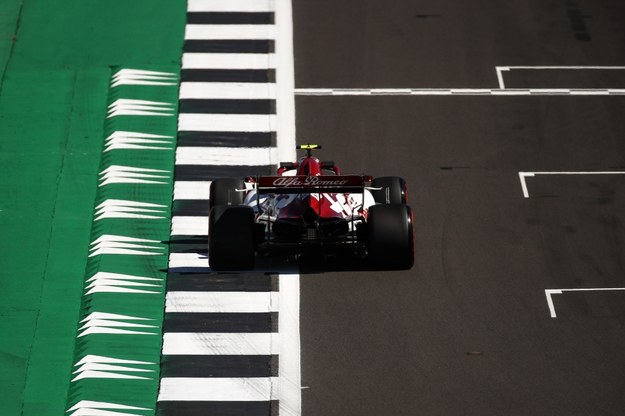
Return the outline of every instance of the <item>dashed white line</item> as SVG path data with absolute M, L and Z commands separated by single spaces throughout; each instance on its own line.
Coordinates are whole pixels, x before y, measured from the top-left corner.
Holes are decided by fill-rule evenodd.
M 359 88 L 353 89 L 339 88 L 335 89 L 327 88 L 299 88 L 295 90 L 295 95 L 304 96 L 561 96 L 600 96 L 625 95 L 625 89 L 511 89 L 497 88 L 493 89 L 477 88 L 458 88 L 454 89 L 436 88 L 381 88 L 363 89 Z

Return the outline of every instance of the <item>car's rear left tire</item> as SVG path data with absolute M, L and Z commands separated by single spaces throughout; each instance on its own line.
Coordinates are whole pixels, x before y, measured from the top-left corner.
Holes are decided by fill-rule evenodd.
M 253 269 L 255 260 L 255 250 L 254 212 L 251 207 L 240 205 L 219 205 L 213 207 L 210 212 L 209 219 L 208 254 L 210 267 L 215 271 L 246 270 Z
M 238 178 L 220 178 L 212 181 L 210 186 L 209 195 L 209 212 L 214 206 L 225 205 L 239 205 L 243 204 L 245 192 L 236 191 L 245 189 L 245 184 L 243 180 Z
M 367 222 L 368 236 L 367 241 L 368 257 L 373 267 L 381 269 L 410 269 L 414 263 L 414 243 L 412 217 L 412 209 L 406 204 L 381 204 L 372 206 L 368 209 Z

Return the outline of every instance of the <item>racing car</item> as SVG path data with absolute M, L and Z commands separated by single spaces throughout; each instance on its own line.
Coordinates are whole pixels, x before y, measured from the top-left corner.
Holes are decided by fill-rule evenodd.
M 405 179 L 395 176 L 374 178 L 367 175 L 343 175 L 333 161 L 321 161 L 311 152 L 322 147 L 313 143 L 296 146 L 307 153 L 296 162 L 280 162 L 276 175 L 241 178 L 219 178 L 210 184 L 208 246 L 209 266 L 216 271 L 253 270 L 257 256 L 288 255 L 303 256 L 355 256 L 369 261 L 374 269 L 410 269 L 414 264 L 413 213 L 407 202 L 407 189 Z

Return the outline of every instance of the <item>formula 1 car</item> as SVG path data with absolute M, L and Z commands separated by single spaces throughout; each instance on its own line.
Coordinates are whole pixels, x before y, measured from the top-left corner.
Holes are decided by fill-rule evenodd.
M 248 177 L 244 179 L 224 178 L 215 180 L 210 184 L 208 252 L 210 268 L 217 271 L 252 270 L 257 255 L 265 256 L 282 254 L 301 255 L 349 255 L 369 260 L 372 267 L 382 269 L 410 269 L 414 262 L 414 248 L 412 210 L 407 204 L 407 190 L 405 180 L 399 177 L 382 177 L 373 179 L 366 175 L 343 175 L 334 162 L 320 160 L 312 155 L 313 149 L 320 149 L 320 145 L 309 144 L 296 147 L 308 152 L 296 162 L 281 162 L 275 176 Z

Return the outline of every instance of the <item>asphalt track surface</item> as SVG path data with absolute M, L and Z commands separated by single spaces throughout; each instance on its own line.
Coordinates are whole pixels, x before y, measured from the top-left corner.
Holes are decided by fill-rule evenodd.
M 622 415 L 625 404 L 625 291 L 562 292 L 551 296 L 557 317 L 551 317 L 545 289 L 624 288 L 625 269 L 624 175 L 538 175 L 526 179 L 530 198 L 524 198 L 518 173 L 552 171 L 625 171 L 625 97 L 565 96 L 499 97 L 489 96 L 352 97 L 296 97 L 297 141 L 322 143 L 321 159 L 334 159 L 344 172 L 404 176 L 409 184 L 409 199 L 415 213 L 416 264 L 412 270 L 393 272 L 319 270 L 301 275 L 302 408 L 305 415 Z M 624 65 L 625 5 L 620 1 L 527 0 L 522 2 L 476 1 L 294 1 L 295 88 L 498 88 L 495 66 L 573 66 Z M 594 71 L 518 71 L 506 75 L 506 86 L 517 88 L 622 88 L 625 84 L 625 73 Z

